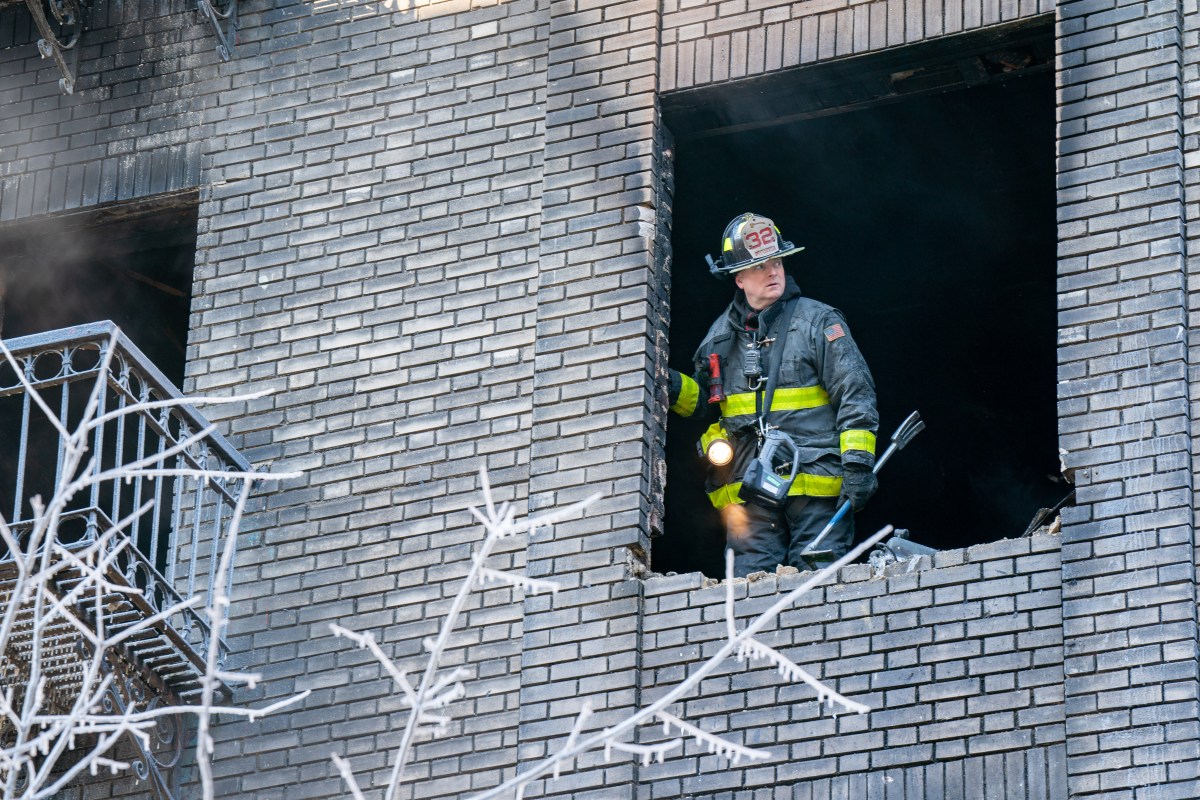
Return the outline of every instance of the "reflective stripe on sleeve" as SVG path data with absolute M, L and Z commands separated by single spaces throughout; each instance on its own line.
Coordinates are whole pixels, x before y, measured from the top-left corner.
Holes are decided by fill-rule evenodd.
M 865 430 L 851 430 L 843 431 L 840 435 L 840 448 L 842 453 L 848 450 L 860 450 L 868 452 L 874 455 L 876 446 L 876 436 L 872 432 Z
M 699 396 L 699 386 L 695 380 L 688 376 L 681 374 L 681 388 L 679 396 L 676 401 L 669 409 L 685 417 L 692 416 L 695 412 Z
M 788 411 L 819 407 L 830 404 L 830 398 L 822 386 L 818 386 L 776 389 L 772 401 L 771 411 Z M 739 393 L 727 396 L 721 404 L 722 417 L 730 417 L 744 415 L 754 415 L 756 411 L 756 402 L 755 393 Z
M 832 497 L 836 497 L 840 494 L 842 482 L 841 477 L 798 474 L 789 492 L 789 496 Z M 742 482 L 735 482 L 719 488 L 708 495 L 714 507 L 719 509 L 732 504 L 740 504 L 744 502 L 738 497 Z

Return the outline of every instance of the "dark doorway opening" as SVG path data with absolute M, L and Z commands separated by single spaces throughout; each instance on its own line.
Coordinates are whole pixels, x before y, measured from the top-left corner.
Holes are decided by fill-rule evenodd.
M 198 195 L 192 191 L 127 203 L 113 204 L 83 211 L 0 226 L 0 338 L 9 339 L 90 322 L 109 320 L 115 322 L 176 386 L 182 386 L 197 235 Z
M 879 452 L 908 412 L 919 409 L 928 429 L 883 469 L 879 493 L 855 519 L 860 536 L 888 524 L 911 530 L 913 540 L 944 550 L 1023 534 L 1039 509 L 1057 504 L 1071 489 L 1059 476 L 1055 404 L 1056 332 L 1053 27 L 1049 20 L 840 63 L 750 85 L 731 84 L 664 100 L 664 119 L 676 137 L 670 366 L 690 373 L 693 350 L 732 297 L 733 286 L 708 276 L 703 255 L 716 252 L 726 222 L 745 210 L 767 215 L 805 251 L 784 261 L 805 294 L 842 309 L 876 379 L 881 419 Z M 703 492 L 703 468 L 694 444 L 707 423 L 670 417 L 665 529 L 652 554 L 654 570 L 722 575 L 723 531 Z
M 131 203 L 115 204 L 74 213 L 0 226 L 0 337 L 7 341 L 92 322 L 112 320 L 177 388 L 183 381 L 197 232 L 198 195 L 193 191 Z M 24 392 L 9 392 L 0 398 L 0 515 L 9 520 L 29 518 L 31 497 L 49 497 L 54 490 L 59 436 L 36 409 L 23 426 Z M 35 362 L 35 376 L 45 381 L 43 397 L 53 410 L 64 414 L 69 428 L 80 418 L 89 399 L 91 378 L 67 388 L 70 381 L 54 381 L 55 371 L 63 361 L 48 357 Z M 120 438 L 126 462 L 138 451 L 139 426 L 109 425 L 100 452 L 113 459 Z M 79 372 L 86 372 L 99 358 L 86 348 L 73 355 L 69 364 Z M 173 484 L 167 479 L 158 512 L 161 522 L 169 516 Z M 6 362 L 0 365 L 0 385 L 7 389 L 18 386 Z M 119 489 L 125 510 L 135 506 L 133 485 L 127 482 Z M 148 522 L 141 527 L 146 552 L 151 552 L 148 541 L 152 527 Z M 166 549 L 159 550 L 157 568 L 165 568 Z M 87 504 L 87 497 L 80 494 L 71 510 Z

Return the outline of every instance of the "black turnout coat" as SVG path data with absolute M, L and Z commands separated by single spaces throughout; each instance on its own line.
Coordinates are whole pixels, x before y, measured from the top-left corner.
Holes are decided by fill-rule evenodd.
M 785 325 L 789 328 L 782 356 L 772 356 L 773 343 L 761 346 L 761 358 L 764 376 L 773 360 L 778 358 L 779 374 L 767 422 L 791 436 L 801 453 L 801 468 L 789 494 L 828 497 L 839 496 L 843 464 L 854 462 L 873 467 L 878 420 L 874 381 L 840 311 L 802 295 L 790 275 L 782 298 L 758 314 L 750 308 L 741 289 L 725 313 L 714 322 L 694 356 L 694 372 L 691 377 L 672 370 L 669 396 L 672 411 L 688 417 L 709 412 L 708 356 L 718 353 L 726 398 L 720 405 L 720 418 L 702 437 L 702 449 L 713 437 L 725 434 L 734 446 L 734 460 L 724 468 L 710 467 L 707 482 L 709 497 L 717 508 L 739 501 L 740 478 L 758 451 L 756 397 L 742 371 L 748 349 L 767 338 L 779 342 Z M 782 319 L 788 299 L 797 299 L 790 320 Z

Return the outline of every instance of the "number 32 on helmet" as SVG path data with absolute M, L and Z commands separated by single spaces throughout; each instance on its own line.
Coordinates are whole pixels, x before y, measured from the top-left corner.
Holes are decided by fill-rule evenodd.
M 726 227 L 722 237 L 721 254 L 715 261 L 711 256 L 706 256 L 710 271 L 714 276 L 723 277 L 760 264 L 771 258 L 780 258 L 791 255 L 804 249 L 784 239 L 771 219 L 752 213 L 743 213 L 731 221 Z

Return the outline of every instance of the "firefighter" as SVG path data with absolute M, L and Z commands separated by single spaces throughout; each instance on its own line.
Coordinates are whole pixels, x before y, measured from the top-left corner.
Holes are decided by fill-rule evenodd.
M 747 212 L 731 221 L 723 234 L 719 259 L 708 258 L 711 274 L 721 278 L 732 277 L 737 289 L 731 305 L 713 324 L 695 354 L 692 377 L 671 370 L 669 392 L 671 410 L 686 417 L 702 414 L 719 402 L 720 418 L 701 438 L 701 451 L 711 455 L 706 489 L 713 505 L 721 512 L 737 576 L 774 569 L 779 564 L 808 568 L 800 553 L 831 520 L 842 501 L 848 500 L 859 511 L 878 487 L 873 468 L 878 420 L 873 379 L 840 311 L 804 296 L 783 267 L 783 259 L 804 249 L 784 240 L 771 219 Z M 788 435 L 799 453 L 799 469 L 786 495 L 773 504 L 742 485 L 743 478 L 759 454 L 765 432 L 772 427 Z M 850 547 L 854 533 L 852 515 L 846 513 L 820 545 L 840 558 Z M 772 372 L 776 376 L 768 414 L 762 412 Z

